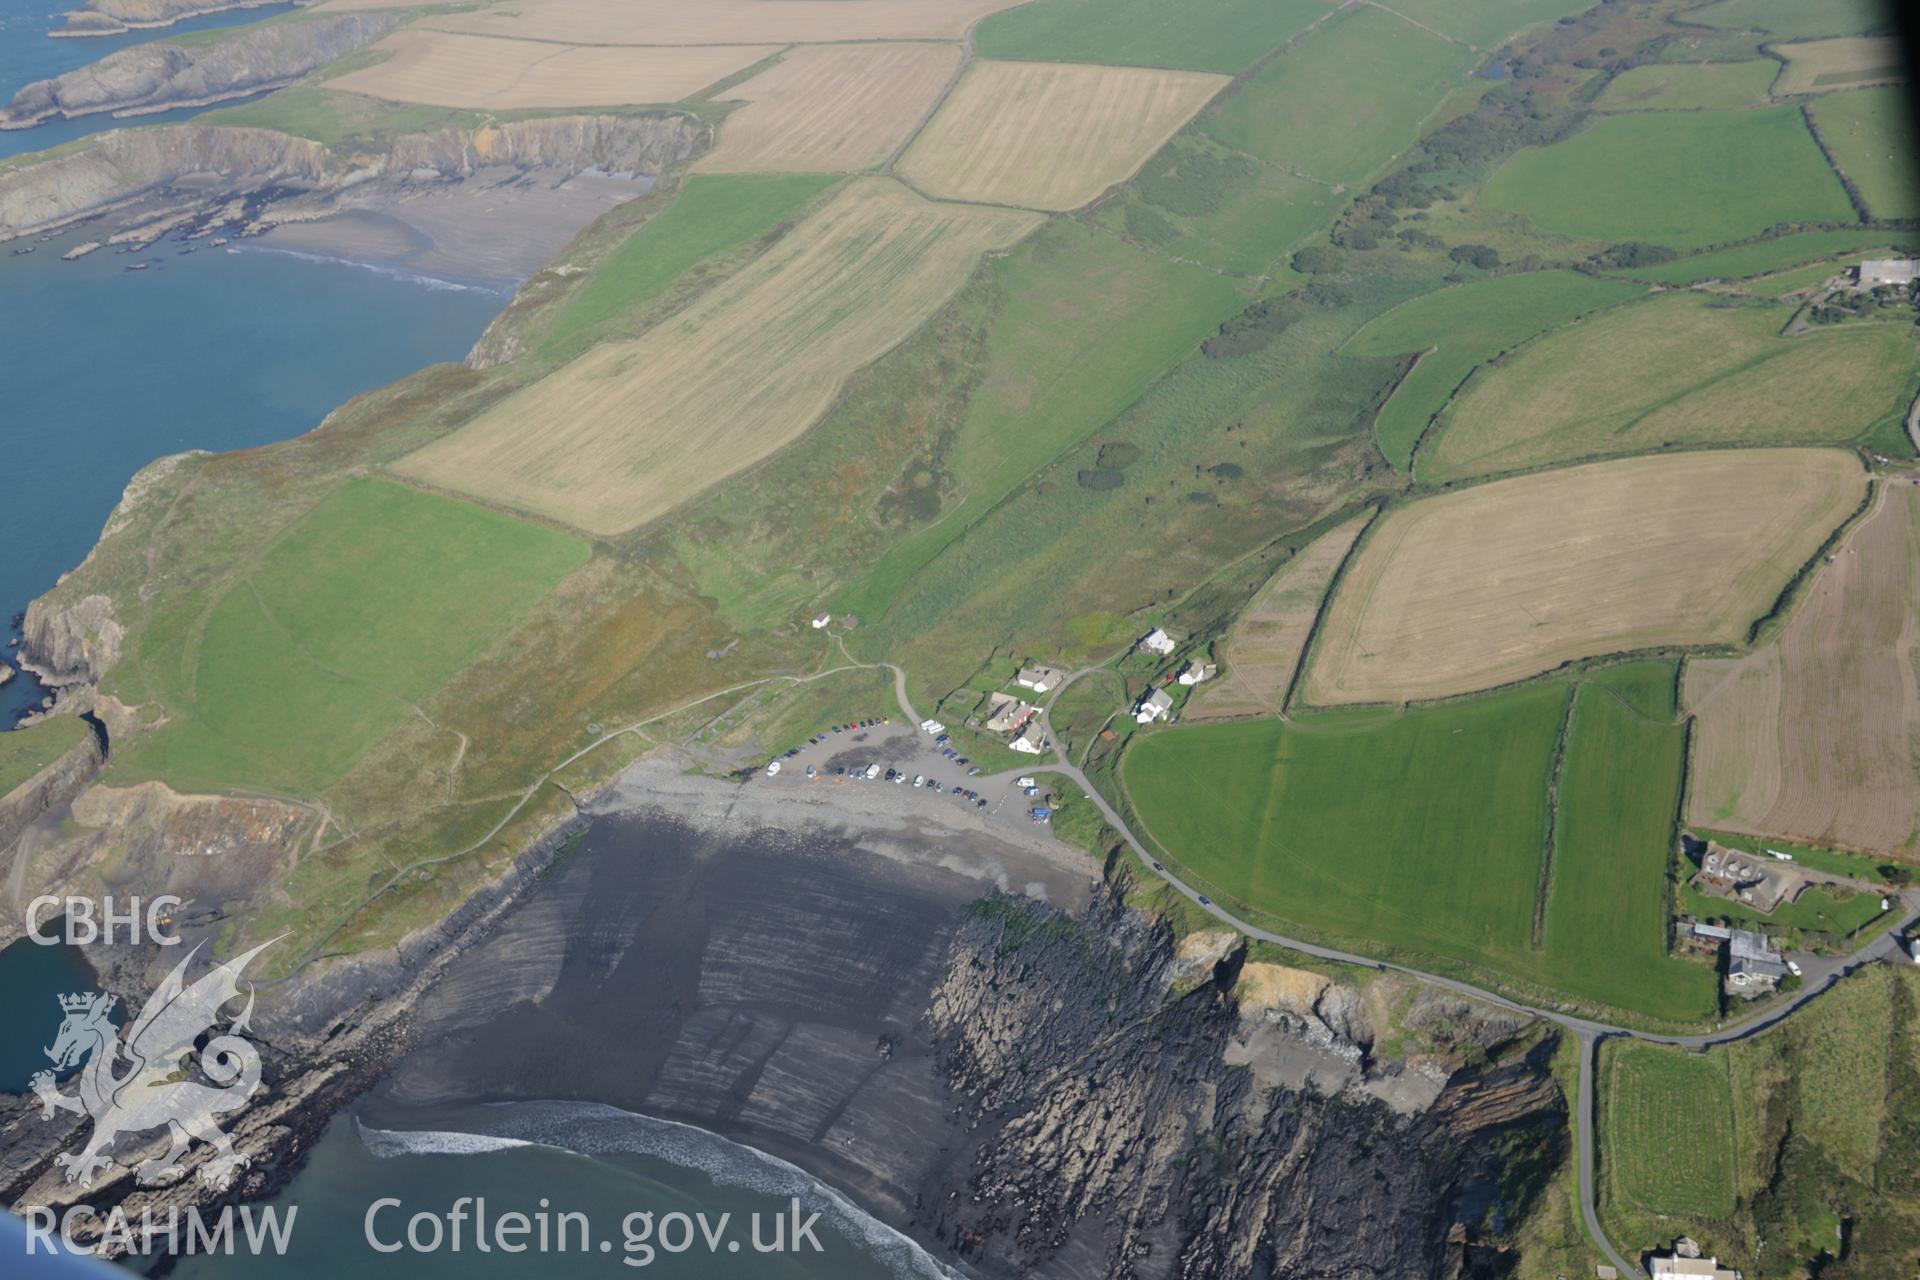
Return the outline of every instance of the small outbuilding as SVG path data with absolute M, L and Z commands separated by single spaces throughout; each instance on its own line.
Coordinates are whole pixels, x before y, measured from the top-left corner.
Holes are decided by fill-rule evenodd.
M 830 613 L 823 612 L 815 617 L 811 623 L 812 628 L 817 629 L 824 629 L 831 621 L 831 617 Z

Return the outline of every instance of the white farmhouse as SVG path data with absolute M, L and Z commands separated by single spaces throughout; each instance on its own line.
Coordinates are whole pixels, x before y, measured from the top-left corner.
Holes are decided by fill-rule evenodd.
M 1140 700 L 1136 709 L 1136 721 L 1141 724 L 1148 724 L 1167 715 L 1172 707 L 1172 698 L 1162 689 L 1154 689 Z
M 812 619 L 811 626 L 815 629 L 824 629 L 831 621 L 831 614 L 824 612 Z
M 1178 683 L 1185 686 L 1193 686 L 1213 678 L 1217 673 L 1217 666 L 1211 663 L 1188 662 L 1177 677 Z
M 1063 673 L 1059 669 L 1049 666 L 1037 664 L 1020 668 L 1015 678 L 1018 685 L 1044 694 L 1059 683 Z
M 1175 642 L 1163 629 L 1155 628 L 1146 635 L 1139 643 L 1139 647 L 1149 652 L 1163 656 L 1170 655 L 1176 647 Z
M 1036 755 L 1043 753 L 1048 745 L 1037 717 L 1026 725 L 1023 731 L 1008 743 L 1013 750 Z

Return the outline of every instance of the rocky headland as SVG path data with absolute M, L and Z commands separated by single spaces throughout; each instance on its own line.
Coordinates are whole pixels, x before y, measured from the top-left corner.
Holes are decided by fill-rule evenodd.
M 630 115 L 566 115 L 397 135 L 383 144 L 329 146 L 267 129 L 184 124 L 107 131 L 36 161 L 0 170 L 0 240 L 52 233 L 96 218 L 110 223 L 105 243 L 139 248 L 166 235 L 250 237 L 281 229 L 288 248 L 389 263 L 425 273 L 517 284 L 538 269 L 579 230 L 610 207 L 643 193 L 662 170 L 692 155 L 709 140 L 709 126 L 682 113 L 665 111 Z
M 122 48 L 87 66 L 23 87 L 0 112 L 0 129 L 26 129 L 55 118 L 107 113 L 129 115 L 206 105 L 280 87 L 375 40 L 400 22 L 394 11 L 304 17 L 240 29 L 217 40 L 189 43 L 158 41 Z
M 63 24 L 51 33 L 55 37 L 111 36 L 131 30 L 165 27 L 200 15 L 238 9 L 268 7 L 284 0 L 86 0 L 80 7 L 63 15 Z M 309 0 L 292 0 L 297 4 Z

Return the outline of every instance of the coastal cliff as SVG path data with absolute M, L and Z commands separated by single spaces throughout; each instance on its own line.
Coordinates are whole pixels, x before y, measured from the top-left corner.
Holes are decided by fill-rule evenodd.
M 133 114 L 214 103 L 282 86 L 375 40 L 400 22 L 400 15 L 389 10 L 297 19 L 244 28 L 215 41 L 188 43 L 157 41 L 120 49 L 87 66 L 23 87 L 0 112 L 0 129 L 25 129 L 55 118 L 104 113 Z
M 78 742 L 36 774 L 0 797 L 0 856 L 8 855 L 24 831 L 37 820 L 70 804 L 96 777 L 105 758 L 97 735 L 89 732 Z
M 458 182 L 486 169 L 552 171 L 557 179 L 587 171 L 651 175 L 689 156 L 706 137 L 706 126 L 679 113 L 628 116 L 590 115 L 545 117 L 474 129 L 449 128 L 397 136 L 384 150 L 330 149 L 318 142 L 263 129 L 182 124 L 107 131 L 44 159 L 0 171 L 0 240 L 43 233 L 119 210 L 141 224 L 172 227 L 194 217 L 257 226 L 267 208 L 299 203 L 301 218 L 324 217 L 334 196 L 378 182 L 418 185 Z
M 265 7 L 283 2 L 279 0 L 87 0 L 80 8 L 64 13 L 62 26 L 51 33 L 57 37 L 109 36 L 135 29 L 164 27 L 199 15 L 237 9 Z

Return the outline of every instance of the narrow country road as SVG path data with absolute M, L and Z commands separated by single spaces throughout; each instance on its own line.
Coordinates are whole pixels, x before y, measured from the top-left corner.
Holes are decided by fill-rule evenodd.
M 1920 892 L 1910 891 L 1899 898 L 1905 914 L 1875 940 L 1846 957 L 1806 963 L 1802 989 L 1783 1004 L 1709 1032 L 1689 1034 L 1654 1033 L 1533 1006 L 1465 982 L 1394 963 L 1286 937 L 1244 922 L 1209 900 L 1154 857 L 1096 787 L 1056 746 L 1061 762 L 1006 773 L 1046 771 L 1063 775 L 1078 785 L 1110 825 L 1154 873 L 1209 914 L 1242 934 L 1320 959 L 1405 974 L 1423 982 L 1557 1024 L 1574 1033 L 1580 1046 L 1579 1090 L 1575 1104 L 1580 1202 L 1586 1229 L 1607 1260 L 1625 1276 L 1641 1273 L 1641 1268 L 1626 1261 L 1605 1235 L 1598 1216 L 1595 1184 L 1597 1164 L 1595 1121 L 1597 1098 L 1594 1076 L 1600 1042 L 1615 1035 L 1694 1050 L 1748 1038 L 1778 1023 L 1860 966 L 1900 956 L 1897 938 L 1920 920 Z M 1058 745 L 1050 713 L 1059 696 L 1079 678 L 1105 669 L 1091 666 L 1074 672 L 1053 689 L 1039 711 L 1048 738 Z M 909 702 L 904 669 L 885 662 L 894 675 L 896 695 L 908 723 L 918 725 L 922 719 Z

